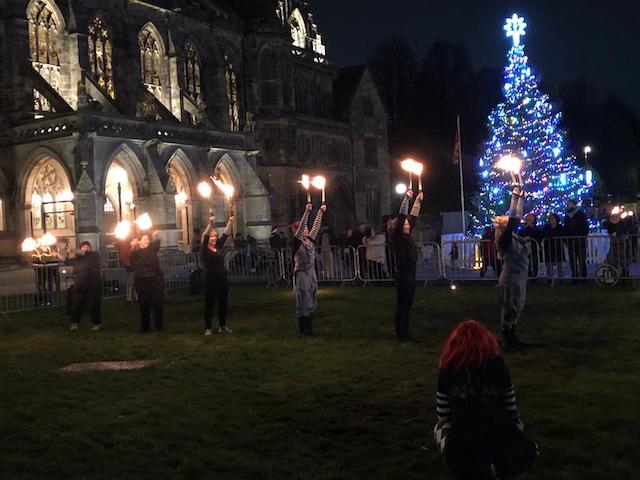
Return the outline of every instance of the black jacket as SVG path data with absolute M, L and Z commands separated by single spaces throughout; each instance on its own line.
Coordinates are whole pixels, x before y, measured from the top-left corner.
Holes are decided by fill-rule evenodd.
M 136 248 L 132 249 L 131 256 L 132 265 L 134 273 L 134 278 L 162 278 L 163 274 L 159 263 L 158 254 L 160 247 L 160 240 L 152 240 L 147 248 Z
M 226 234 L 222 234 L 218 239 L 216 243 L 216 252 L 214 252 L 208 248 L 209 239 L 209 235 L 205 235 L 201 246 L 200 257 L 201 262 L 204 268 L 206 278 L 222 278 L 226 277 L 226 270 L 224 262 L 225 258 L 222 249 L 228 237 Z
M 410 234 L 406 234 L 403 232 L 403 228 L 405 220 L 408 219 L 413 230 L 417 218 L 410 215 L 400 214 L 397 218 L 397 224 L 391 235 L 391 241 L 392 247 L 395 253 L 397 270 L 416 270 L 417 254 L 417 248 Z
M 100 255 L 96 252 L 89 251 L 82 255 L 78 255 L 71 259 L 67 259 L 65 263 L 73 266 L 75 279 L 74 284 L 74 288 L 78 290 L 84 290 L 94 288 L 100 285 L 102 277 Z
M 564 224 L 565 228 L 566 236 L 587 236 L 589 232 L 588 220 L 586 215 L 581 209 L 577 209 L 572 216 L 566 214 Z

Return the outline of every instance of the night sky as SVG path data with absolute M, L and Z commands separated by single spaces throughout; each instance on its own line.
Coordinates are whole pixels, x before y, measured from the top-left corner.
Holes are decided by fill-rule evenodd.
M 504 67 L 511 40 L 504 37 L 503 24 L 515 12 L 524 17 L 528 27 L 523 42 L 533 70 L 548 85 L 583 77 L 603 94 L 612 93 L 631 105 L 640 113 L 640 0 L 538 0 L 520 1 L 488 0 L 397 0 L 393 1 L 371 0 L 311 0 L 311 7 L 327 50 L 327 54 L 341 66 L 364 63 L 379 43 L 392 35 L 401 35 L 414 47 L 418 62 L 423 59 L 429 46 L 438 38 L 465 45 L 469 50 L 473 68 Z

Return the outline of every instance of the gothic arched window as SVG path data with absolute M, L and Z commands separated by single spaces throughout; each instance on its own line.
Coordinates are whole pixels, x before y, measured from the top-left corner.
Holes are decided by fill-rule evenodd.
M 307 31 L 304 19 L 299 9 L 296 8 L 293 12 L 289 20 L 291 31 L 291 36 L 293 41 L 293 45 L 300 48 L 306 48 L 306 43 Z
M 163 52 L 160 41 L 154 31 L 149 27 L 145 27 L 140 33 L 138 39 L 139 43 L 142 78 L 144 83 L 148 86 L 162 86 L 162 60 Z
M 225 55 L 225 84 L 228 103 L 230 125 L 230 129 L 232 132 L 236 132 L 240 130 L 239 121 L 239 117 L 238 96 L 236 75 L 233 64 L 228 55 Z
M 184 46 L 184 71 L 185 91 L 199 104 L 201 100 L 201 69 L 199 56 L 197 51 L 191 42 L 187 42 Z
M 88 25 L 88 52 L 91 75 L 102 89 L 113 99 L 115 99 L 115 91 L 113 81 L 112 59 L 113 49 L 109 31 L 101 17 L 95 17 Z
M 261 96 L 261 104 L 266 107 L 278 105 L 278 79 L 277 58 L 272 52 L 266 52 L 261 55 L 259 64 L 260 72 L 260 80 L 261 86 L 260 90 Z
M 57 48 L 59 37 L 59 28 L 52 10 L 44 1 L 37 0 L 33 2 L 28 13 L 29 21 L 29 39 L 30 53 L 32 61 L 43 64 L 59 66 L 60 64 Z

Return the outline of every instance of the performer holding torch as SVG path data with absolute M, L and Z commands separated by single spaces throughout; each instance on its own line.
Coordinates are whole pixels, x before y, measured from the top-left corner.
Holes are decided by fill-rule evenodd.
M 530 242 L 514 232 L 519 224 L 523 213 L 524 188 L 522 178 L 520 174 L 521 164 L 520 160 L 514 157 L 504 157 L 498 163 L 498 167 L 511 173 L 514 182 L 510 207 L 508 215 L 494 217 L 495 239 L 498 256 L 502 262 L 502 270 L 498 280 L 500 315 L 504 346 L 505 350 L 516 350 L 528 347 L 526 343 L 522 342 L 516 335 L 516 328 L 520 315 L 524 308 L 526 299 L 526 288 L 528 276 L 529 259 L 531 251 Z
M 293 247 L 294 259 L 294 291 L 296 299 L 296 312 L 300 336 L 313 336 L 312 317 L 317 305 L 317 279 L 315 265 L 316 252 L 314 243 L 321 227 L 323 215 L 327 208 L 325 204 L 320 207 L 316 215 L 311 231 L 307 227 L 308 218 L 313 207 L 310 200 L 306 205 L 302 218 L 291 225 L 294 241 Z
M 403 199 L 398 217 L 394 221 L 392 225 L 391 243 L 396 259 L 396 277 L 395 277 L 397 300 L 395 318 L 395 326 L 397 338 L 401 341 L 412 341 L 409 330 L 409 315 L 415 292 L 415 280 L 417 256 L 417 248 L 411 236 L 411 231 L 419 215 L 423 195 L 421 191 L 417 196 L 409 215 L 409 204 L 414 195 L 413 190 L 408 189 Z
M 209 337 L 212 332 L 212 313 L 217 301 L 218 307 L 218 334 L 233 332 L 227 326 L 226 320 L 228 311 L 228 295 L 229 291 L 224 254 L 222 249 L 227 239 L 230 235 L 235 217 L 230 217 L 223 233 L 220 237 L 214 228 L 215 222 L 215 216 L 211 215 L 207 226 L 202 235 L 200 257 L 204 270 L 204 298 L 205 302 L 204 317 L 205 328 L 204 335 Z

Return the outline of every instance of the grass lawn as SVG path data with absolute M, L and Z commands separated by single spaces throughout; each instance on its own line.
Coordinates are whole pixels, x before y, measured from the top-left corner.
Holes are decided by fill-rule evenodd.
M 231 292 L 230 335 L 203 337 L 200 298 L 178 293 L 167 298 L 165 334 L 138 334 L 137 308 L 119 299 L 104 301 L 105 330 L 88 332 L 85 320 L 78 332 L 68 332 L 68 319 L 60 309 L 16 314 L 0 322 L 0 479 L 121 479 L 451 479 L 432 440 L 437 360 L 442 341 L 456 322 L 474 316 L 496 330 L 496 289 L 489 286 L 464 286 L 454 293 L 443 287 L 418 288 L 412 318 L 412 329 L 420 344 L 399 344 L 393 337 L 394 288 L 321 288 L 315 324 L 317 339 L 297 339 L 291 290 L 255 287 L 234 287 Z M 540 345 L 526 353 L 506 354 L 518 395 L 519 409 L 530 433 L 543 451 L 528 479 L 638 479 L 640 451 L 640 353 L 640 290 L 584 287 L 531 287 L 520 331 L 525 339 Z M 58 369 L 74 362 L 143 359 L 159 361 L 145 370 L 63 373 Z

